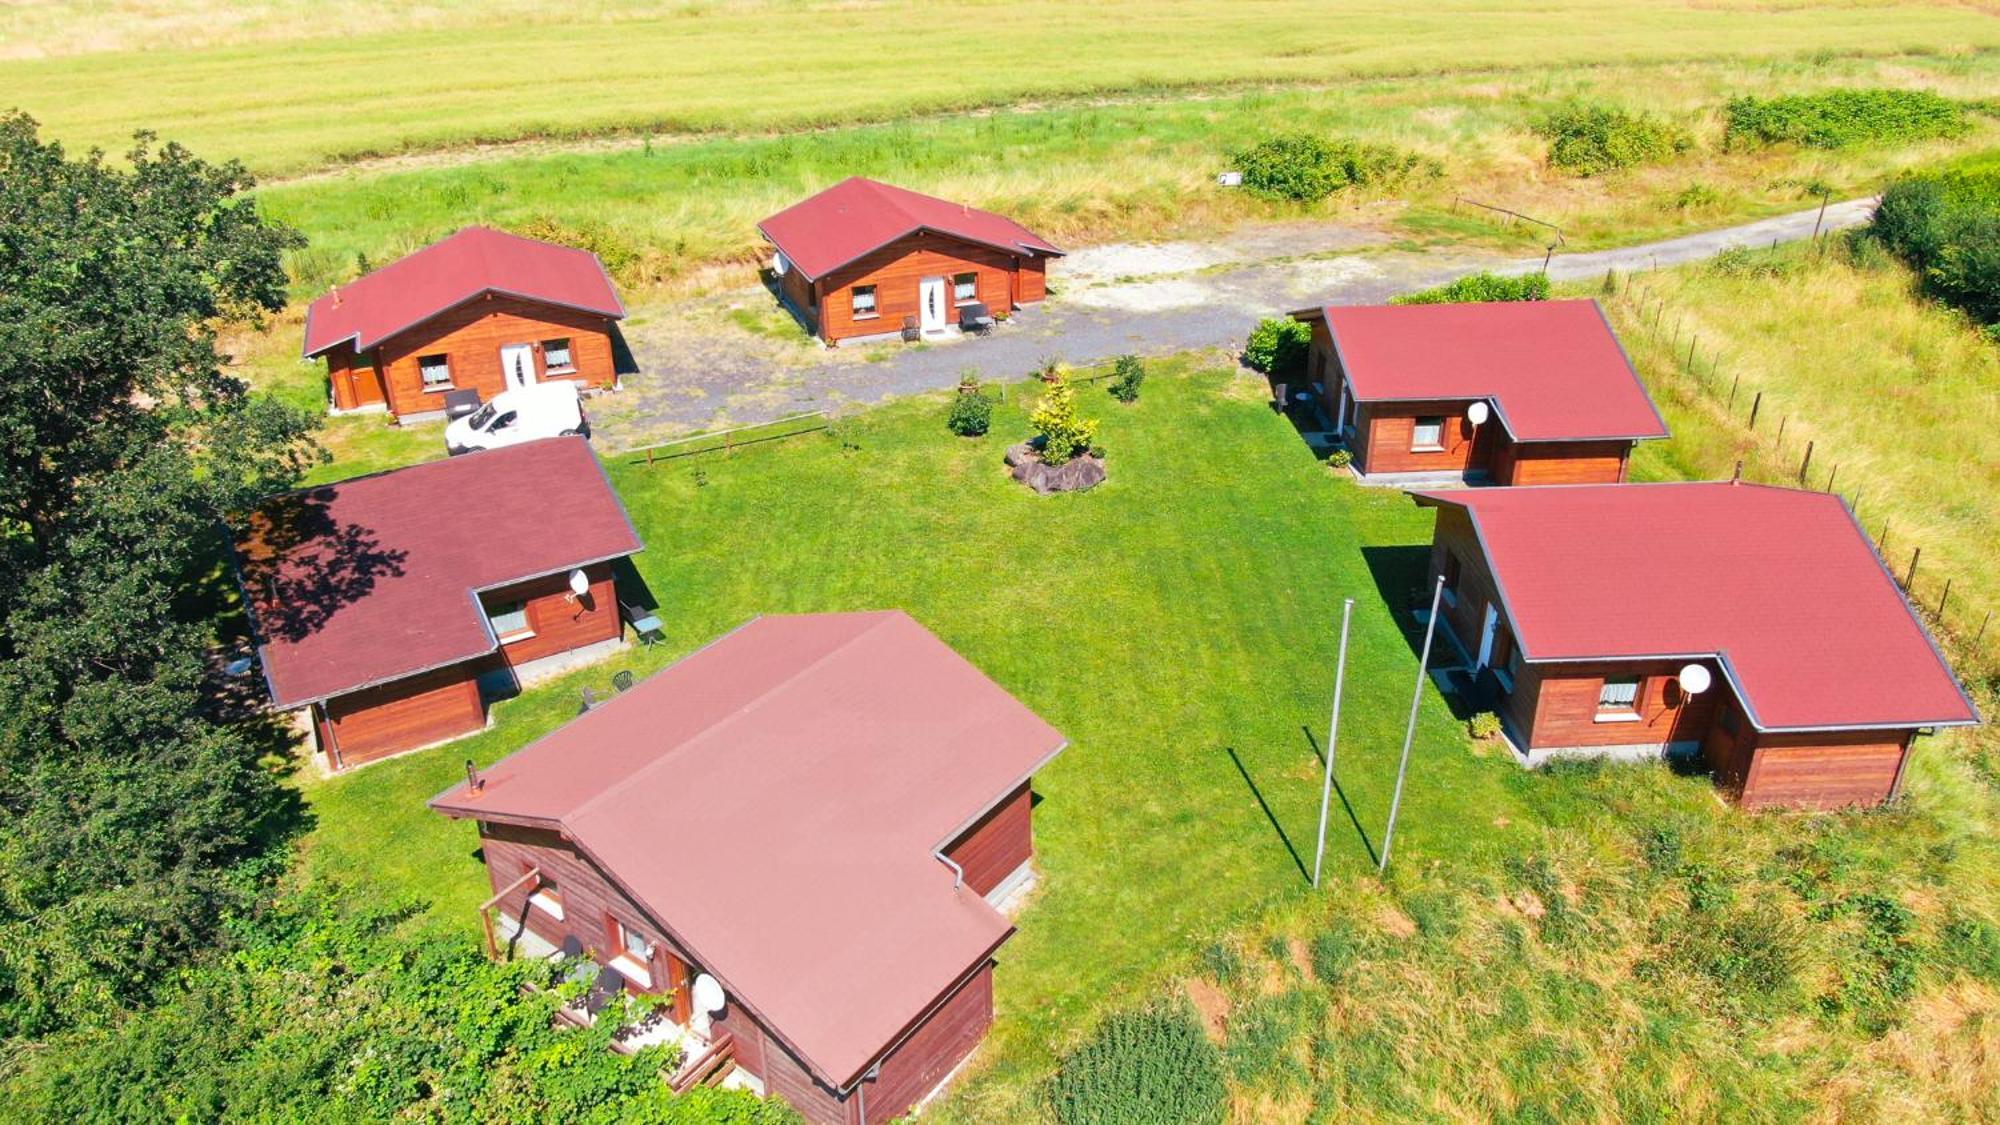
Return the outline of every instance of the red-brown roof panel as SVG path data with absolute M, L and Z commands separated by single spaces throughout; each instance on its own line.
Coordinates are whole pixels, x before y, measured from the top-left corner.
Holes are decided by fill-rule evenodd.
M 1417 493 L 1421 503 L 1458 505 L 1470 513 L 1499 585 L 1506 615 L 1527 659 L 1534 661 L 1718 654 L 1759 727 L 1770 729 L 1922 726 L 1977 721 L 1973 707 L 1839 496 L 1760 485 L 1719 482 L 1556 486 Z
M 1328 306 L 1322 309 L 1351 389 L 1359 400 L 1491 400 L 1508 432 L 1518 441 L 1664 438 L 1669 432 L 1595 301 L 1587 300 L 1391 306 Z
M 1019 224 L 1001 215 L 855 176 L 826 189 L 764 220 L 758 227 L 806 277 L 816 278 L 916 231 L 929 230 L 1014 253 L 1060 256 L 1062 251 Z

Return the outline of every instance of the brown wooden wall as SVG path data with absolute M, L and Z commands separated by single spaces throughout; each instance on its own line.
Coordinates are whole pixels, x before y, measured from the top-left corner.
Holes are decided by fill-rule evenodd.
M 1494 446 L 1502 441 L 1495 420 L 1476 428 L 1464 418 L 1469 401 L 1436 401 L 1432 402 L 1363 402 L 1356 413 L 1357 446 L 1355 463 L 1366 473 L 1490 471 Z M 1442 450 L 1412 450 L 1411 445 L 1416 419 L 1421 416 L 1442 416 Z
M 926 1095 L 975 1049 L 990 1027 L 993 1015 L 992 962 L 988 962 L 954 992 L 930 1017 L 882 1060 L 879 1077 L 873 1083 L 865 1083 L 865 1117 L 861 1125 L 875 1125 L 903 1114 Z
M 818 281 L 821 295 L 820 335 L 829 342 L 859 336 L 901 332 L 905 317 L 920 316 L 920 282 L 927 277 L 945 277 L 947 302 L 952 302 L 951 275 L 966 272 L 976 272 L 978 297 L 997 318 L 1009 315 L 1016 308 L 1014 278 L 1021 258 L 985 246 L 964 242 L 931 232 L 920 231 L 828 273 Z M 875 284 L 878 316 L 857 321 L 852 312 L 852 287 Z M 947 309 L 947 323 L 957 324 L 956 306 Z
M 567 571 L 481 594 L 482 605 L 488 609 L 516 600 L 524 600 L 532 636 L 501 644 L 505 660 L 513 666 L 619 637 L 622 629 L 611 568 L 608 562 L 585 568 L 591 583 L 589 595 L 570 601 Z
M 1014 304 L 1018 305 L 1037 303 L 1047 297 L 1047 258 L 1039 256 L 1024 256 L 1018 260 L 1018 270 L 1016 274 Z
M 499 354 L 502 346 L 522 343 L 538 345 L 546 339 L 569 337 L 576 370 L 574 375 L 549 375 L 537 348 L 537 380 L 569 379 L 587 387 L 609 387 L 616 382 L 610 320 L 601 316 L 506 296 L 487 294 L 454 308 L 380 343 L 373 351 L 380 371 L 390 414 L 401 415 L 442 410 L 444 390 L 473 388 L 486 400 L 507 388 Z M 453 387 L 430 391 L 423 390 L 418 358 L 439 352 L 449 355 Z M 341 384 L 335 382 L 336 406 Z
M 1880 805 L 1894 794 L 1914 735 L 1912 730 L 1864 731 L 1804 733 L 1761 732 L 1754 734 L 1754 748 L 1739 798 L 1749 808 L 1777 807 L 1819 809 Z
M 321 729 L 332 731 L 331 768 L 342 769 L 482 729 L 485 724 L 485 709 L 477 687 L 475 662 L 468 662 L 334 698 L 321 705 L 325 721 Z
M 1524 667 L 1522 677 L 1536 680 L 1534 723 L 1529 734 L 1531 748 L 1661 745 L 1679 741 L 1701 742 L 1714 721 L 1717 699 L 1728 691 L 1718 667 L 1707 661 L 1715 686 L 1700 696 L 1686 697 L 1676 682 L 1677 671 L 1688 662 L 1681 660 L 1534 665 Z M 1638 700 L 1639 721 L 1599 721 L 1595 704 L 1605 678 L 1641 676 Z
M 799 315 L 805 316 L 812 333 L 818 334 L 818 311 L 815 283 L 794 266 L 779 279 L 780 290 Z
M 385 404 L 385 395 L 379 371 L 375 368 L 372 357 L 365 359 L 358 358 L 351 343 L 341 343 L 325 353 L 333 407 L 341 411 Z
M 1024 783 L 944 849 L 944 854 L 963 868 L 966 884 L 978 894 L 986 895 L 1032 856 L 1032 792 L 1030 784 Z
M 1627 479 L 1628 459 L 1633 443 L 1628 440 L 1518 443 L 1502 439 L 1497 443 L 1493 458 L 1492 479 L 1497 484 L 1522 486 L 1547 484 L 1620 483 Z

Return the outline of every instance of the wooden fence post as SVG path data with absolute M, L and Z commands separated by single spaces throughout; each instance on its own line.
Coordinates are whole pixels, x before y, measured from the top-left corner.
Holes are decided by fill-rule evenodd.
M 1799 480 L 1802 487 L 1806 485 L 1808 472 L 1814 449 L 1814 442 L 1810 439 L 1806 446 L 1799 473 Z
M 1837 476 L 1838 465 L 1836 462 L 1829 474 L 1829 478 L 1825 490 L 1830 493 L 1835 492 L 1834 483 Z
M 1788 423 L 1788 415 L 1781 417 L 1781 422 L 1776 439 L 1780 448 L 1782 448 L 1783 441 L 1786 427 Z
M 1878 542 L 1877 540 L 1878 552 L 1886 559 L 1886 546 L 1888 539 L 1890 526 L 1889 520 L 1886 516 L 1881 531 L 1878 535 Z
M 1748 423 L 1748 429 L 1754 432 L 1761 405 L 1762 391 L 1756 393 L 1751 410 Z
M 1948 576 L 1946 580 L 1937 610 L 1937 615 L 1942 621 L 1952 587 L 1952 577 Z
M 1740 383 L 1740 372 L 1733 378 L 1726 410 L 1733 410 L 1733 406 Z M 1719 353 L 1718 355 L 1718 365 L 1719 363 Z
M 1698 336 L 1691 335 L 1687 359 L 1685 365 L 1692 374 L 1693 371 L 1694 357 L 1698 340 Z
M 1979 629 L 1976 633 L 1973 642 L 1974 647 L 1978 647 L 1982 639 L 1987 626 L 1991 620 L 1993 611 L 1989 610 L 1985 615 Z
M 1921 557 L 1921 546 L 1917 546 L 1914 550 L 1903 584 L 1906 590 L 1910 590 L 1913 584 L 1914 576 Z

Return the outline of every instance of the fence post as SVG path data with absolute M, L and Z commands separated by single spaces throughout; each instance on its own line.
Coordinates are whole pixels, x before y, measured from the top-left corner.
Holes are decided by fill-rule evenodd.
M 1878 552 L 1886 559 L 1886 545 L 1888 541 L 1889 529 L 1890 527 L 1889 520 L 1886 516 L 1881 531 L 1878 535 L 1878 542 L 1877 540 Z
M 1733 406 L 1740 383 L 1740 372 L 1733 378 L 1726 410 L 1733 410 Z M 1719 352 L 1717 362 L 1719 367 Z
M 1948 575 L 1937 610 L 1937 615 L 1942 622 L 1952 587 L 1952 577 Z
M 1781 450 L 1788 418 L 1788 415 L 1781 417 L 1780 427 L 1777 433 L 1776 440 Z
M 1921 555 L 1921 545 L 1913 549 L 1913 555 L 1906 573 L 1903 585 L 1906 591 L 1911 590 L 1915 574 Z
M 1698 336 L 1691 335 L 1686 365 L 1692 374 L 1695 353 L 1698 340 Z
M 1834 486 L 1834 482 L 1837 477 L 1838 464 L 1836 462 L 1829 474 L 1829 477 L 1825 491 L 1831 493 L 1835 491 Z
M 1802 487 L 1806 485 L 1809 466 L 1812 458 L 1815 443 L 1810 439 L 1806 446 L 1799 473 L 1799 480 Z
M 1979 629 L 1976 633 L 1973 642 L 1974 648 L 1978 647 L 1982 639 L 1987 626 L 1991 620 L 1993 611 L 1989 610 L 1985 615 Z
M 1747 428 L 1754 432 L 1761 405 L 1762 392 L 1758 391 L 1754 399 L 1750 414 Z

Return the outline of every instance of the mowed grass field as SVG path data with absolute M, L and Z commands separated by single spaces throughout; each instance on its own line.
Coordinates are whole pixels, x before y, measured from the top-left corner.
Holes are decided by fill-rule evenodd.
M 261 173 L 294 172 L 364 156 L 531 137 L 577 137 L 616 131 L 698 132 L 794 129 L 893 119 L 1041 99 L 1249 84 L 1336 83 L 1366 77 L 1522 68 L 1539 74 L 1570 67 L 1712 58 L 1769 59 L 1821 52 L 1870 54 L 2000 47 L 2000 22 L 1977 10 L 1946 4 L 1657 4 L 1633 0 L 1557 0 L 1527 8 L 1494 0 L 1451 0 L 1418 8 L 1375 0 L 1189 0 L 1023 1 L 1000 7 L 961 0 L 922 5 L 840 2 L 690 4 L 660 12 L 596 3 L 563 20 L 510 4 L 480 18 L 465 8 L 373 3 L 328 19 L 319 7 L 251 5 L 249 15 L 205 2 L 223 33 L 192 38 L 248 41 L 183 46 L 160 16 L 160 5 L 53 5 L 66 19 L 40 13 L 22 31 L 60 54 L 0 62 L 0 88 L 66 140 L 117 148 L 143 123 L 210 155 L 239 157 Z M 33 42 L 11 44 L 10 54 L 30 54 Z

